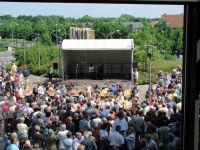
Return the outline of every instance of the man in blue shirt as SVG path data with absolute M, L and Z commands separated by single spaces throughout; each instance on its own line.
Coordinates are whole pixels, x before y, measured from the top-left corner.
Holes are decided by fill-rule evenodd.
M 2 72 L 5 73 L 6 73 L 6 68 L 5 63 L 2 63 L 1 68 Z
M 118 90 L 116 86 L 115 88 L 115 85 L 112 85 L 112 87 L 110 91 L 111 92 L 115 95 L 116 95 Z
M 11 143 L 7 148 L 6 150 L 18 150 L 20 149 L 16 146 L 17 140 L 16 138 L 11 138 Z
M 28 77 L 30 74 L 30 72 L 26 67 L 23 72 L 24 80 L 25 78 L 25 83 L 29 82 Z
M 109 115 L 108 111 L 106 110 L 102 107 L 100 109 L 101 113 L 100 111 L 100 118 L 104 118 L 103 117 L 107 119 L 108 119 L 108 115 Z
M 67 133 L 67 140 L 66 138 L 63 142 L 63 144 L 65 148 L 65 150 L 72 150 L 72 146 L 73 140 L 72 141 L 73 136 L 72 138 L 72 133 L 73 132 L 69 131 Z
M 173 106 L 173 103 L 171 98 L 167 97 L 166 98 L 168 103 L 167 104 L 167 108 L 171 108 L 172 110 Z

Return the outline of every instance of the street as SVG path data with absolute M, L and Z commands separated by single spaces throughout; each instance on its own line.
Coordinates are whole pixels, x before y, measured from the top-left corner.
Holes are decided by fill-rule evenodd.
M 4 63 L 3 62 L 6 64 L 11 62 L 15 60 L 15 59 L 12 54 L 13 54 L 13 51 L 3 51 L 5 52 L 0 52 L 0 63 Z

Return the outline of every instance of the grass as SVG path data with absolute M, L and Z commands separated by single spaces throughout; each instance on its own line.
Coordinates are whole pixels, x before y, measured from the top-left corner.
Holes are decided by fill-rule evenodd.
M 169 75 L 171 75 L 172 70 L 177 68 L 177 65 L 182 65 L 182 62 L 180 60 L 172 61 L 163 60 L 158 63 L 153 62 L 152 65 L 152 69 L 151 78 L 152 76 L 151 80 L 153 84 L 154 83 L 157 77 L 157 73 L 161 70 L 164 72 L 168 72 Z M 149 80 L 149 69 L 146 70 L 148 71 L 143 71 L 143 72 L 139 70 L 139 81 L 138 81 L 140 85 L 148 84 Z
M 153 63 L 152 68 L 152 72 L 159 72 L 159 70 L 163 70 L 161 71 L 171 73 L 173 69 L 176 69 L 177 67 L 177 65 L 182 65 L 182 62 L 179 60 L 173 61 L 169 61 L 163 60 L 163 62 L 161 63 Z
M 9 43 L 12 42 L 12 38 L 8 38 L 6 39 L 0 39 L 0 43 L 2 42 L 6 43 L 5 42 Z M 13 42 L 17 42 L 16 41 L 20 43 L 21 43 L 25 41 L 22 39 L 19 39 L 13 38 Z M 27 43 L 32 43 L 32 41 L 28 41 L 26 40 L 25 42 Z

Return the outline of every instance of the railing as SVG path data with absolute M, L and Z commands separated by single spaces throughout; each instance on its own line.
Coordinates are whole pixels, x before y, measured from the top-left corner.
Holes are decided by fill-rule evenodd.
M 106 79 L 131 79 L 130 74 L 131 76 L 131 64 L 125 63 L 108 63 L 104 65 L 102 64 L 104 67 L 104 74 L 103 78 Z M 70 64 L 64 68 L 64 72 L 65 72 L 64 76 L 70 76 L 70 78 L 76 78 L 76 68 L 77 70 L 77 73 L 79 80 L 80 78 L 85 79 L 89 78 L 89 70 L 88 68 L 90 64 L 78 64 L 78 68 L 77 68 L 77 64 L 73 63 L 71 64 Z M 97 68 L 99 68 L 99 63 L 97 63 L 93 64 L 94 67 L 96 72 L 97 72 Z

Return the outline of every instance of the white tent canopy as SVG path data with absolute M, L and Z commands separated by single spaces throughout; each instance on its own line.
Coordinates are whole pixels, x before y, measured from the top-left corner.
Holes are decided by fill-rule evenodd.
M 133 39 L 92 39 L 78 40 L 64 39 L 62 43 L 62 50 L 132 50 L 134 48 Z

